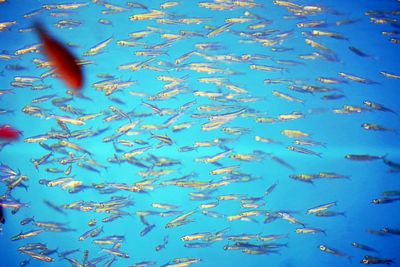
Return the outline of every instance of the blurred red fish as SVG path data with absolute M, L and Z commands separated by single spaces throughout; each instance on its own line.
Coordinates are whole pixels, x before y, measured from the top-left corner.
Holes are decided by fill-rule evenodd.
M 0 139 L 2 139 L 13 140 L 18 138 L 20 134 L 20 132 L 14 129 L 7 125 L 0 127 Z
M 34 26 L 43 44 L 43 49 L 45 54 L 52 65 L 55 69 L 56 73 L 59 74 L 67 86 L 75 90 L 81 89 L 83 85 L 83 74 L 81 66 L 77 64 L 77 60 L 75 56 L 62 44 L 58 41 L 49 36 L 41 24 L 36 23 Z

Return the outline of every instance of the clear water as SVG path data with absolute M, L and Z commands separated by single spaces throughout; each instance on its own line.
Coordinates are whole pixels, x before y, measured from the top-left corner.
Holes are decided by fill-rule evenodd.
M 255 7 L 239 7 L 240 1 L 206 2 L 230 8 L 222 11 L 201 7 L 200 1 L 182 1 L 175 7 L 160 9 L 161 1 L 141 1 L 149 10 L 162 10 L 166 14 L 161 18 L 176 21 L 170 24 L 155 19 L 132 21 L 129 16 L 150 12 L 137 7 L 139 2 L 120 1 L 97 3 L 87 2 L 80 8 L 67 10 L 47 9 L 42 6 L 68 3 L 52 1 L 9 1 L 0 4 L 0 22 L 15 21 L 15 25 L 1 32 L 1 50 L 12 55 L 19 49 L 40 42 L 35 32 L 22 32 L 36 21 L 43 23 L 54 37 L 63 42 L 77 44 L 71 49 L 78 57 L 93 62 L 84 66 L 85 84 L 82 93 L 87 99 L 76 97 L 64 104 L 80 110 L 82 115 L 68 113 L 51 103 L 53 99 L 70 96 L 64 83 L 55 77 L 45 77 L 33 85 L 49 85 L 47 89 L 33 90 L 31 86 L 20 88 L 11 86 L 16 76 L 38 77 L 50 69 L 35 66 L 34 59 L 47 60 L 42 53 L 29 53 L 10 59 L 0 59 L 0 89 L 12 92 L 1 96 L 1 109 L 13 111 L 0 115 L 1 124 L 8 124 L 24 132 L 19 140 L 3 147 L 0 153 L 0 162 L 28 178 L 23 187 L 17 186 L 7 195 L 8 182 L 2 175 L 1 192 L 2 198 L 28 204 L 13 215 L 10 208 L 4 208 L 6 220 L 1 233 L 1 266 L 17 266 L 30 257 L 17 249 L 29 243 L 43 243 L 50 250 L 57 249 L 58 253 L 48 254 L 55 260 L 51 264 L 31 258 L 29 266 L 106 266 L 115 257 L 102 249 L 112 249 L 113 245 L 96 245 L 93 240 L 115 235 L 125 236 L 118 251 L 128 254 L 130 258 L 116 257 L 111 266 L 131 266 L 142 261 L 155 261 L 154 266 L 174 265 L 173 259 L 185 257 L 199 259 L 198 266 L 358 266 L 365 255 L 394 260 L 392 266 L 399 265 L 399 236 L 382 232 L 383 228 L 400 229 L 399 202 L 372 205 L 371 200 L 382 198 L 385 191 L 399 190 L 399 169 L 391 168 L 381 159 L 369 161 L 355 161 L 344 158 L 347 154 L 379 156 L 394 162 L 400 162 L 398 150 L 399 136 L 398 79 L 385 77 L 380 71 L 398 75 L 399 45 L 389 41 L 399 37 L 399 2 L 374 0 L 358 2 L 334 1 L 297 1 L 297 12 L 307 10 L 307 6 L 320 7 L 320 11 L 301 15 L 271 1 L 254 1 Z M 68 135 L 65 140 L 78 145 L 91 153 L 64 148 L 79 160 L 71 164 L 60 164 L 69 156 L 56 151 L 36 169 L 31 159 L 39 159 L 49 153 L 38 142 L 28 143 L 26 139 L 52 131 Z M 104 113 L 80 126 L 66 124 L 70 131 L 107 129 L 99 135 L 80 139 L 71 137 L 59 127 L 53 115 L 75 118 L 99 112 Z M 326 146 L 298 146 L 321 154 L 320 156 L 297 153 L 287 149 L 295 139 L 281 134 L 284 129 L 301 131 L 311 135 L 305 139 L 320 142 Z M 52 180 L 67 176 L 63 173 L 49 173 L 45 168 L 57 168 L 64 171 L 72 165 L 71 178 L 82 183 L 75 194 L 59 186 L 50 187 L 38 182 L 42 179 Z M 116 133 L 118 128 L 128 123 L 128 119 L 121 116 L 110 122 L 103 120 L 113 114 L 109 106 L 117 107 L 139 123 L 130 133 L 114 139 L 117 148 L 102 139 Z M 108 74 L 119 80 L 136 82 L 109 95 L 92 87 L 94 83 L 104 80 L 98 74 Z M 243 113 L 216 129 L 206 132 L 202 128 L 210 119 L 193 114 L 224 114 L 242 109 Z M 95 209 L 116 197 L 126 198 L 135 204 L 112 208 L 112 212 L 124 215 L 110 223 L 101 221 L 112 214 Z M 156 99 L 168 83 L 160 80 L 158 75 L 185 79 L 176 87 L 183 89 L 180 93 L 167 99 Z M 335 172 L 349 179 L 316 179 L 311 183 L 290 179 L 291 174 L 317 174 L 321 172 Z M 104 191 L 99 189 L 99 184 L 115 189 L 117 184 L 131 185 L 145 179 L 157 179 L 150 185 L 135 193 L 120 189 Z M 154 56 L 137 56 L 135 52 L 169 41 L 161 34 L 177 34 L 178 38 Z M 33 216 L 36 222 L 57 222 L 74 231 L 56 232 L 32 224 L 20 225 L 21 220 Z M 200 205 L 217 201 L 218 197 L 231 194 L 243 194 L 237 200 L 222 201 L 209 211 L 220 213 L 220 218 L 205 216 Z M 309 208 L 335 201 L 337 205 L 327 210 L 344 214 L 331 217 L 320 217 L 306 213 Z M 309 227 L 323 229 L 326 234 L 298 234 L 294 231 L 303 226 L 285 221 L 281 212 L 289 214 Z M 123 153 L 146 145 L 152 148 L 135 157 L 145 168 L 124 161 Z M 141 43 L 137 46 L 120 46 L 117 41 L 129 39 L 129 33 L 150 30 L 150 35 L 133 41 Z M 212 30 L 223 25 L 228 18 L 249 18 L 249 22 L 238 22 L 218 35 L 206 37 Z M 192 174 L 182 181 L 206 182 L 214 191 L 193 187 L 183 187 L 174 179 Z M 289 86 L 322 86 L 335 90 L 325 93 L 292 91 Z M 166 228 L 168 222 L 190 211 L 195 211 L 188 219 L 193 221 L 178 227 Z M 234 235 L 255 235 L 237 250 L 224 250 L 224 246 L 235 246 Z M 111 37 L 111 42 L 95 56 L 82 56 L 89 48 Z M 153 59 L 147 66 L 136 71 L 120 70 L 118 66 Z M 171 210 L 182 212 L 168 217 L 161 215 L 168 210 L 151 207 L 154 202 L 179 206 Z M 147 226 L 139 219 L 141 210 L 155 213 L 144 217 L 155 228 L 142 237 L 139 233 Z M 195 161 L 200 158 L 209 157 L 227 150 L 233 150 L 215 164 Z M 209 240 L 181 241 L 182 236 L 210 231 Z M 19 233 L 38 229 L 46 230 L 36 236 L 16 241 L 10 240 Z M 165 121 L 178 113 L 181 117 L 165 128 L 149 130 L 142 128 L 149 124 L 162 126 Z M 343 109 L 345 105 L 363 107 L 362 113 L 336 114 L 334 109 Z M 304 36 L 314 30 L 338 33 L 346 39 L 318 36 Z M 262 197 L 257 208 L 243 208 L 240 203 L 251 197 Z M 98 236 L 79 241 L 79 237 L 94 227 L 104 227 Z M 233 173 L 211 175 L 210 170 L 239 164 Z M 341 72 L 377 82 L 372 84 L 360 83 L 339 76 Z M 217 73 L 195 71 L 192 63 L 208 63 Z M 188 152 L 180 152 L 179 148 L 186 146 L 194 147 L 196 142 L 211 142 L 214 146 L 197 148 Z M 229 216 L 256 209 L 256 216 L 229 221 Z M 28 105 L 40 106 L 43 116 L 33 116 L 22 111 Z M 78 20 L 81 25 L 63 28 L 54 27 L 59 20 Z M 296 120 L 279 121 L 278 115 L 300 112 L 304 117 Z M 286 238 L 274 241 L 259 241 L 256 237 L 285 233 Z M 337 60 L 303 59 L 299 56 L 321 53 Z M 365 100 L 380 104 L 395 112 L 385 112 L 365 106 Z M 79 201 L 90 207 L 89 211 L 69 209 L 64 206 Z M 297 27 L 297 23 L 324 20 L 324 27 Z M 375 131 L 362 128 L 363 123 L 377 124 L 392 131 Z M 232 158 L 233 154 L 253 154 L 258 160 L 242 161 Z M 202 83 L 199 78 L 224 77 L 224 84 Z M 321 244 L 351 257 L 332 255 L 318 249 Z M 200 43 L 211 43 L 221 48 L 216 50 L 202 50 L 194 46 Z M 151 135 L 167 135 L 174 143 L 158 146 L 160 141 Z M 251 65 L 263 65 L 284 69 L 276 71 L 252 70 Z M 211 98 L 196 95 L 196 91 L 219 92 L 222 96 Z M 378 253 L 361 250 L 352 246 L 353 241 L 376 249 Z M 162 157 L 179 162 L 171 166 L 156 167 Z M 93 166 L 96 171 L 80 167 L 91 159 L 106 167 Z M 201 106 L 228 106 L 232 108 L 219 111 L 204 111 Z M 305 102 L 289 101 L 273 95 L 274 90 Z M 245 133 L 232 134 L 222 131 L 226 127 L 242 127 Z M 322 84 L 317 77 L 327 77 L 342 81 L 338 84 Z M 139 140 L 149 144 L 134 143 L 132 147 L 121 145 L 117 140 Z M 193 200 L 191 193 L 208 193 L 208 200 Z M 183 24 L 183 18 L 205 18 L 197 24 Z M 156 106 L 164 111 L 162 117 L 145 105 L 142 101 Z M 179 64 L 174 61 L 190 51 L 198 52 Z M 32 103 L 38 96 L 57 95 L 45 102 Z M 256 141 L 255 135 L 281 142 L 274 144 Z M 233 84 L 247 91 L 241 94 L 230 90 L 226 85 Z M 123 9 L 120 13 L 107 12 L 107 3 Z M 173 127 L 186 122 L 193 125 L 180 131 L 173 131 Z M 323 95 L 342 94 L 343 98 L 324 101 Z M 305 43 L 306 38 L 325 46 L 316 49 Z M 205 244 L 205 248 L 188 248 L 184 245 L 197 242 Z M 42 142 L 47 145 L 58 144 L 62 139 L 50 138 Z M 267 250 L 261 245 L 280 243 L 283 247 Z M 256 118 L 275 118 L 273 123 L 257 123 Z M 281 44 L 262 46 L 262 37 Z M 75 249 L 80 250 L 64 259 L 60 253 Z M 167 235 L 169 240 L 164 249 L 156 250 Z M 335 22 L 354 19 L 354 23 L 338 26 Z M 276 220 L 264 223 L 268 213 L 277 216 Z M 265 28 L 252 29 L 248 26 L 265 22 Z M 276 84 L 266 84 L 264 79 L 285 80 Z M 156 175 L 151 171 L 173 170 L 165 175 Z M 284 161 L 294 168 L 279 164 L 271 155 Z M 215 138 L 228 138 L 230 142 L 214 143 Z M 40 14 L 30 17 L 25 15 L 40 8 Z M 266 196 L 265 191 L 276 182 L 276 188 Z M 190 101 L 197 101 L 187 109 L 180 108 Z M 115 155 L 123 162 L 109 163 Z M 99 19 L 109 19 L 110 25 L 99 23 Z M 24 66 L 23 70 L 13 70 L 11 65 Z M 107 256 L 95 265 L 93 258 Z M 60 211 L 50 207 L 44 201 L 52 202 Z M 98 224 L 92 227 L 87 224 L 94 218 Z M 254 102 L 239 101 L 248 98 L 259 98 Z M 247 248 L 261 255 L 245 254 Z M 282 52 L 273 51 L 280 47 L 291 48 Z M 348 47 L 355 47 L 366 55 L 352 51 Z M 382 19 L 386 24 L 373 23 L 374 19 Z M 371 234 L 368 229 L 379 231 L 382 235 Z M 296 61 L 293 66 L 279 60 Z M 84 251 L 88 251 L 88 260 L 84 264 Z M 383 31 L 394 32 L 392 36 L 382 35 Z M 182 31 L 191 31 L 193 35 L 182 35 Z M 252 55 L 249 61 L 242 55 Z M 80 263 L 72 265 L 71 258 Z

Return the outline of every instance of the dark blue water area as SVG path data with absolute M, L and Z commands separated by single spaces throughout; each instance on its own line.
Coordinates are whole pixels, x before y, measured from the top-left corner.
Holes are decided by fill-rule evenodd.
M 6 221 L 0 233 L 1 257 L 0 266 L 20 266 L 21 261 L 30 260 L 29 266 L 130 266 L 143 261 L 155 262 L 153 266 L 282 266 L 361 266 L 360 262 L 367 254 L 379 260 L 392 260 L 391 266 L 400 266 L 399 168 L 400 114 L 398 92 L 399 88 L 400 2 L 391 0 L 355 1 L 180 1 L 176 6 L 162 9 L 163 1 L 89 1 L 75 2 L 9 0 L 0 4 L 0 22 L 16 22 L 0 32 L 0 126 L 8 124 L 22 132 L 22 136 L 9 144 L 0 139 L 0 163 L 16 172 L 13 177 L 1 171 L 0 194 Z M 28 30 L 35 21 L 42 23 L 52 37 L 65 44 L 80 59 L 91 61 L 83 66 L 85 80 L 81 96 L 73 95 L 71 101 L 58 106 L 53 101 L 72 96 L 62 79 L 51 76 L 39 79 L 24 87 L 15 86 L 18 77 L 38 78 L 51 69 L 38 67 L 36 62 L 48 60 L 41 51 L 17 55 L 21 49 L 40 43 L 37 32 Z M 134 82 L 107 95 L 98 85 L 105 73 L 113 78 L 115 83 Z M 45 249 L 24 250 L 23 246 L 39 243 L 56 252 L 48 255 L 52 262 L 31 258 L 28 251 L 44 256 Z M 59 126 L 56 115 L 78 120 L 84 116 L 98 113 L 93 119 L 83 120 L 83 126 L 65 122 L 68 132 Z M 325 211 L 338 213 L 328 217 L 306 214 L 309 209 L 333 202 L 337 203 Z M 165 14 L 157 18 L 133 21 L 130 16 L 152 12 L 161 11 Z M 215 37 L 209 34 L 232 18 L 250 19 L 234 23 Z M 110 42 L 94 56 L 83 56 L 88 50 L 110 38 Z M 167 224 L 186 213 L 190 222 L 168 229 Z M 33 237 L 12 241 L 18 234 L 41 229 L 45 231 Z M 128 151 L 149 146 L 148 150 L 131 158 L 131 163 L 126 162 Z M 123 240 L 101 245 L 94 241 L 112 236 L 123 236 Z M 79 241 L 84 233 L 97 227 L 103 230 L 96 236 Z M 138 122 L 135 128 L 118 136 L 111 137 L 130 122 Z M 48 159 L 35 168 L 34 164 L 47 154 L 46 145 L 55 149 Z M 295 229 L 318 228 L 325 233 L 299 234 Z M 296 138 L 285 136 L 285 130 L 299 131 L 309 136 Z M 105 130 L 91 137 L 75 138 L 71 133 L 92 133 L 99 130 Z M 203 232 L 203 238 L 183 242 L 182 237 Z M 311 181 L 293 180 L 293 175 L 315 175 Z M 211 171 L 230 166 L 237 166 L 229 172 L 213 175 Z M 293 144 L 294 140 L 310 140 L 318 143 L 311 146 Z M 71 20 L 76 24 L 69 27 L 55 27 L 61 20 Z M 7 190 L 22 174 L 28 178 L 11 190 Z M 285 235 L 281 239 L 270 241 L 260 240 L 267 235 Z M 351 246 L 355 242 L 373 248 L 376 253 Z M 319 22 L 324 25 L 299 28 L 299 23 Z M 140 236 L 147 223 L 156 225 L 148 234 Z M 204 129 L 209 122 L 225 122 L 211 130 Z M 40 226 L 42 222 L 63 224 L 52 229 Z M 209 43 L 219 49 L 201 50 L 199 45 Z M 159 76 L 167 76 L 179 81 L 173 86 Z M 374 198 L 394 201 L 386 204 L 372 204 Z M 289 151 L 288 146 L 305 149 L 306 154 Z M 55 182 L 62 177 L 70 178 L 53 186 L 40 181 Z M 157 203 L 175 205 L 170 209 L 156 208 Z M 113 214 L 122 216 L 110 222 L 101 221 Z M 322 83 L 317 78 L 329 78 L 338 84 Z M 302 118 L 286 120 L 287 114 L 300 114 Z M 341 99 L 327 100 L 324 96 L 341 94 Z M 64 258 L 60 253 L 76 249 L 80 250 Z M 184 24 L 187 18 L 201 19 L 198 23 Z M 34 99 L 53 94 L 48 101 L 39 102 Z M 23 226 L 21 221 L 32 216 L 35 221 Z M 23 206 L 16 210 L 5 204 L 11 202 Z M 362 128 L 365 123 L 381 128 L 375 130 Z M 346 155 L 361 156 L 363 160 L 345 159 Z M 135 39 L 129 36 L 144 31 L 144 37 Z M 316 36 L 317 32 L 332 34 L 340 37 Z M 325 172 L 342 178 L 321 178 Z M 138 42 L 133 46 L 121 45 L 121 41 Z M 205 83 L 206 78 L 219 78 L 219 82 Z M 43 140 L 32 142 L 28 140 L 43 134 Z M 332 249 L 334 253 L 321 251 L 320 245 Z M 187 248 L 194 243 L 200 243 L 206 247 Z M 142 51 L 157 53 L 149 56 L 139 56 Z M 189 126 L 179 131 L 174 128 L 185 123 Z M 57 168 L 61 173 L 52 173 L 45 168 Z M 217 204 L 212 209 L 201 206 L 210 203 Z M 30 106 L 40 109 L 36 112 L 27 112 Z M 275 188 L 269 195 L 265 192 L 275 183 Z M 114 113 L 109 107 L 115 107 L 123 113 Z M 376 104 L 372 107 L 365 105 L 365 100 Z M 194 149 L 182 153 L 182 146 Z M 88 226 L 90 220 L 96 220 L 96 226 Z M 178 115 L 171 125 L 166 121 Z M 161 250 L 154 249 L 168 240 Z M 28 17 L 36 9 L 40 14 Z M 64 172 L 72 165 L 70 175 Z M 212 10 L 207 5 L 225 10 Z M 49 86 L 39 91 L 36 86 Z M 24 69 L 15 71 L 16 64 Z M 235 199 L 223 200 L 224 195 Z M 123 68 L 132 63 L 131 70 Z M 244 240 L 233 240 L 241 235 Z M 73 3 L 83 6 L 72 8 Z M 261 67 L 280 68 L 266 70 Z M 219 159 L 213 157 L 223 152 Z

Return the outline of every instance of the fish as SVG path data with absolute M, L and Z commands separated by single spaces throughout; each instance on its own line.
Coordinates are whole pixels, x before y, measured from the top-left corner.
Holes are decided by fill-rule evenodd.
M 35 259 L 47 262 L 51 262 L 55 261 L 54 258 L 52 258 L 48 256 L 44 255 L 31 251 L 22 250 L 21 252 L 26 254 L 31 257 Z
M 272 154 L 268 153 L 267 155 L 273 160 L 283 166 L 291 170 L 295 170 L 295 167 L 294 167 L 290 164 L 284 160 Z
M 385 127 L 380 125 L 368 123 L 364 123 L 360 126 L 363 128 L 367 130 L 378 131 L 382 131 L 398 133 L 396 129 L 388 128 Z
M 391 234 L 394 235 L 400 235 L 400 230 L 398 229 L 389 228 L 385 227 L 386 228 L 382 228 L 380 231 L 380 232 L 385 233 Z
M 360 248 L 359 249 L 371 252 L 380 253 L 377 250 L 370 247 L 356 242 L 352 242 L 351 245 L 356 248 Z
M 16 241 L 22 239 L 30 238 L 38 235 L 45 231 L 41 229 L 39 230 L 31 230 L 25 233 L 21 232 L 20 233 L 16 235 L 11 238 L 12 241 Z
M 395 79 L 400 79 L 400 75 L 391 73 L 384 71 L 382 71 L 379 73 L 388 78 Z
M 112 41 L 113 37 L 111 37 L 107 39 L 103 41 L 102 41 L 89 49 L 89 50 L 84 53 L 83 56 L 93 56 L 98 54 Z
M 24 219 L 19 223 L 22 225 L 26 225 L 32 222 L 34 222 L 34 215 L 33 217 L 29 217 Z
M 124 252 L 122 252 L 117 249 L 104 249 L 100 250 L 114 256 L 124 258 L 130 258 L 129 254 L 128 254 Z
M 345 212 L 341 212 L 329 211 L 321 211 L 314 214 L 318 217 L 329 217 L 340 216 L 344 216 L 344 217 L 346 216 Z
M 370 85 L 374 84 L 378 84 L 377 82 L 364 78 L 357 76 L 356 76 L 352 74 L 341 72 L 339 72 L 339 75 L 343 78 L 352 81 L 356 82 Z
M 21 131 L 16 130 L 9 125 L 4 125 L 0 127 L 0 139 L 7 140 L 14 140 L 18 139 L 21 134 Z
M 316 228 L 298 228 L 294 231 L 298 234 L 308 234 L 323 233 L 325 236 L 326 234 L 325 230 L 320 229 Z
M 169 240 L 169 236 L 167 235 L 168 236 L 164 236 L 163 241 L 163 243 L 161 244 L 156 246 L 155 249 L 157 252 L 163 249 L 165 249 L 167 244 L 168 244 Z
M 287 148 L 288 150 L 304 154 L 315 155 L 319 157 L 321 157 L 321 154 L 323 153 L 319 153 L 311 150 L 296 146 L 288 146 Z
M 150 232 L 156 225 L 154 224 L 152 224 L 147 226 L 140 232 L 140 236 L 143 236 Z
M 385 197 L 383 198 L 373 199 L 371 202 L 371 203 L 376 204 L 383 204 L 392 203 L 398 201 L 400 201 L 400 198 L 395 198 Z
M 360 262 L 360 263 L 365 265 L 380 264 L 384 264 L 389 265 L 395 262 L 394 261 L 393 259 L 385 259 L 372 256 L 367 255 L 363 257 L 363 258 Z
M 372 56 L 367 54 L 355 47 L 351 46 L 348 47 L 350 51 L 351 51 L 357 55 L 361 57 L 371 58 Z
M 376 156 L 365 154 L 347 154 L 346 156 L 345 154 L 345 159 L 356 161 L 369 161 L 383 159 L 386 157 L 382 156 Z
M 337 205 L 337 204 L 336 200 L 335 202 L 331 202 L 326 204 L 320 205 L 316 207 L 311 208 L 307 210 L 307 214 L 313 214 L 321 212 L 327 210 L 327 209 Z
M 38 23 L 34 23 L 34 27 L 40 38 L 43 45 L 43 51 L 46 56 L 51 63 L 55 70 L 58 75 L 60 75 L 65 84 L 70 88 L 75 90 L 79 90 L 83 87 L 84 83 L 84 78 L 83 71 L 81 67 L 78 63 L 77 59 L 62 43 L 50 36 L 42 25 Z
M 387 159 L 385 155 L 382 159 L 383 159 L 383 163 L 391 168 L 395 170 L 400 170 L 400 163 L 395 162 Z
M 386 107 L 381 104 L 367 100 L 366 100 L 362 102 L 365 103 L 363 104 L 375 110 L 376 110 L 384 112 L 389 112 L 393 113 L 397 115 L 397 112 L 396 112 L 391 109 Z
M 351 260 L 352 257 L 344 253 L 332 248 L 330 248 L 326 246 L 321 244 L 320 246 L 319 244 L 319 249 L 322 251 L 327 253 L 330 254 L 337 256 L 344 257 L 350 260 Z
M 0 202 L 0 222 L 1 224 L 5 224 L 6 220 L 5 221 L 5 216 L 2 205 L 1 204 Z

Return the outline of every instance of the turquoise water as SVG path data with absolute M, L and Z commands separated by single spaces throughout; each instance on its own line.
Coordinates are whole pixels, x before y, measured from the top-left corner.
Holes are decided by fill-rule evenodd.
M 386 0 L 349 3 L 342 1 L 301 2 L 245 1 L 183 1 L 169 8 L 162 8 L 163 1 L 124 2 L 80 2 L 74 7 L 71 2 L 10 0 L 0 4 L 0 22 L 16 22 L 1 31 L 0 81 L 1 125 L 8 124 L 23 132 L 20 139 L 9 144 L 3 140 L 0 155 L 2 166 L 0 189 L 6 221 L 1 230 L 2 266 L 19 266 L 29 260 L 28 266 L 146 266 L 205 266 L 358 266 L 365 255 L 393 261 L 390 266 L 399 266 L 399 161 L 399 112 L 398 104 L 399 70 L 399 2 Z M 89 61 L 84 64 L 85 84 L 80 96 L 72 95 L 60 78 L 42 75 L 51 69 L 36 64 L 47 59 L 39 50 L 25 54 L 22 49 L 40 43 L 37 33 L 29 30 L 34 21 L 40 21 L 54 38 L 70 46 L 70 50 L 80 59 Z M 131 16 L 148 13 L 162 11 L 158 19 L 130 20 Z M 313 207 L 335 202 L 323 215 L 307 212 Z M 34 230 L 41 230 L 38 235 L 14 241 L 13 237 Z M 184 214 L 189 215 L 180 225 L 165 227 L 173 220 Z M 20 76 L 37 79 L 20 87 L 15 82 Z M 30 257 L 30 252 L 49 257 L 50 263 Z M 295 231 L 304 227 L 324 232 L 301 234 Z M 372 252 L 352 246 L 352 241 L 373 248 Z M 112 236 L 121 236 L 108 244 L 95 244 Z M 235 18 L 224 32 L 212 32 Z M 11 189 L 6 189 L 22 176 L 28 178 Z M 21 203 L 21 208 L 14 210 L 3 203 Z M 319 250 L 321 244 L 335 251 L 337 255 Z M 110 38 L 103 49 L 89 49 Z M 362 155 L 363 160 L 345 159 L 346 155 Z M 385 199 L 392 203 L 372 204 L 373 199 Z M 293 138 L 286 130 L 292 130 L 304 137 Z M 289 150 L 288 146 L 306 150 L 306 154 Z M 32 243 L 41 243 L 31 250 L 22 248 Z M 213 121 L 221 122 L 210 130 L 206 125 Z M 270 235 L 282 235 L 279 240 L 267 240 Z M 121 127 L 130 123 L 137 125 L 125 131 Z M 103 230 L 88 236 L 83 235 L 93 229 Z M 33 217 L 33 221 L 22 226 L 22 220 Z M 98 85 L 106 79 L 110 84 L 107 88 Z M 135 155 L 127 152 L 146 147 Z M 300 23 L 319 23 L 305 28 Z M 302 174 L 309 180 L 292 179 Z M 62 129 L 55 116 L 65 122 Z M 183 241 L 185 235 L 198 240 Z M 69 123 L 65 117 L 74 119 L 76 125 Z M 92 219 L 97 221 L 95 226 L 87 225 Z M 367 106 L 364 101 L 371 101 L 375 106 Z M 36 111 L 29 112 L 29 106 L 37 107 Z M 360 127 L 370 123 L 370 130 Z M 85 115 L 98 114 L 89 120 Z M 11 176 L 5 166 L 16 173 Z M 123 113 L 111 111 L 113 106 Z M 223 173 L 212 174 L 217 169 Z M 68 255 L 62 253 L 78 250 Z

